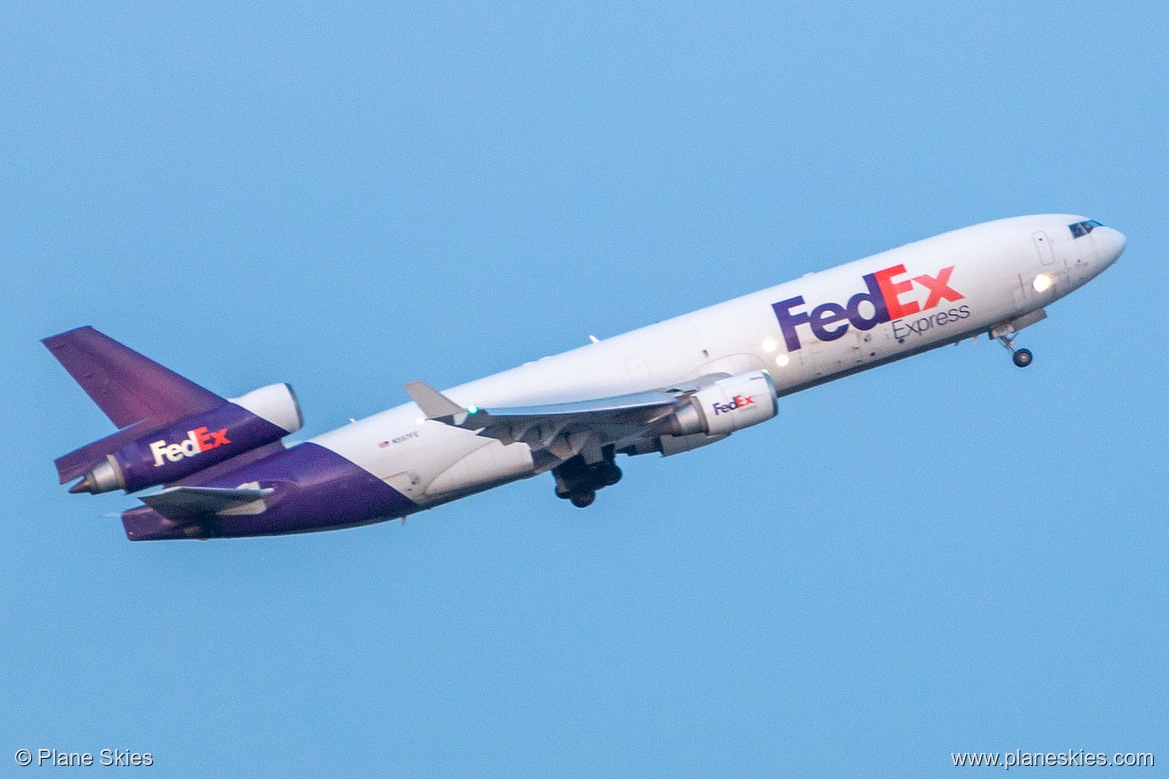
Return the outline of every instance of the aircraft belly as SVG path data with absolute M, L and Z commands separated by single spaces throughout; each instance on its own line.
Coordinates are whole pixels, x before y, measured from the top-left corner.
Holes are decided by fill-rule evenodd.
M 524 443 L 514 443 L 506 446 L 494 439 L 483 439 L 486 444 L 469 452 L 429 482 L 426 488 L 426 495 L 432 498 L 469 491 L 475 491 L 533 474 L 535 467 L 530 448 Z

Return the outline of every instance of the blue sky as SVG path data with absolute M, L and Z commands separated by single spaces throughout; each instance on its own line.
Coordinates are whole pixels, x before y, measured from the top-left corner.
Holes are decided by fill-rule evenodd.
M 955 751 L 1147 751 L 1169 764 L 1169 603 L 1163 252 L 1169 173 L 1169 11 L 1162 2 L 983 4 L 605 4 L 9 4 L 0 9 L 0 306 L 6 515 L 1 523 L 0 770 L 16 773 L 15 749 L 151 751 L 158 775 L 798 775 L 942 775 Z M 1021 372 L 997 344 L 961 344 L 784 399 L 778 419 L 682 457 L 624 459 L 625 479 L 582 512 L 553 497 L 551 477 L 532 479 L 398 522 L 344 532 L 226 542 L 130 544 L 115 517 L 132 499 L 66 495 L 51 460 L 113 429 L 38 341 L 88 323 L 225 396 L 281 380 L 297 388 L 311 435 L 408 400 L 400 385 L 417 378 L 444 387 L 952 228 L 1010 215 L 1067 211 L 1102 220 L 1129 236 L 1123 259 L 1019 339 L 1037 358 Z

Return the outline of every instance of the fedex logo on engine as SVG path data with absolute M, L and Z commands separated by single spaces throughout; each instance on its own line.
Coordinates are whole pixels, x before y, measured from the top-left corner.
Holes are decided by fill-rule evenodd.
M 720 403 L 716 402 L 712 404 L 715 415 L 724 414 L 746 406 L 754 404 L 754 398 L 750 396 L 737 395 L 732 398 L 731 403 Z
M 899 264 L 862 276 L 868 290 L 852 296 L 845 305 L 826 303 L 815 306 L 810 313 L 792 310 L 807 304 L 801 295 L 773 304 L 788 351 L 793 352 L 802 348 L 797 327 L 808 324 L 813 335 L 822 342 L 833 341 L 845 335 L 850 326 L 866 332 L 881 323 L 899 320 L 935 308 L 944 300 L 952 302 L 965 298 L 948 285 L 955 266 L 942 268 L 936 277 L 923 275 L 897 280 L 909 274 L 903 265 Z M 940 313 L 927 318 L 929 324 L 915 323 L 905 331 L 919 333 L 934 325 L 969 317 L 969 306 L 961 306 L 948 314 Z M 924 301 L 906 299 L 916 284 L 929 292 Z M 860 308 L 865 302 L 871 305 L 872 313 L 867 317 Z
M 226 436 L 227 427 L 216 431 L 209 431 L 208 427 L 204 426 L 187 432 L 189 436 L 181 442 L 168 445 L 165 440 L 153 441 L 149 446 L 154 458 L 154 467 L 161 467 L 164 463 L 164 459 L 171 462 L 177 462 L 183 458 L 192 456 L 231 442 Z

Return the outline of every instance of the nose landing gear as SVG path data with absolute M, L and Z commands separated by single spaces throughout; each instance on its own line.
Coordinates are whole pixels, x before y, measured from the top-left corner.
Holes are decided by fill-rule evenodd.
M 1013 348 L 1014 337 L 1014 333 L 1007 333 L 998 336 L 1005 348 L 1012 353 L 1012 361 L 1017 367 L 1024 368 L 1029 366 L 1033 360 L 1033 356 L 1031 351 L 1025 348 L 1017 349 Z
M 1013 343 L 1019 331 L 1046 318 L 1046 313 L 1045 309 L 1040 308 L 1015 319 L 998 324 L 989 331 L 991 339 L 999 339 L 1007 350 L 1011 352 L 1013 361 L 1016 366 L 1022 368 L 1028 367 L 1033 362 L 1033 355 L 1029 349 L 1015 349 Z

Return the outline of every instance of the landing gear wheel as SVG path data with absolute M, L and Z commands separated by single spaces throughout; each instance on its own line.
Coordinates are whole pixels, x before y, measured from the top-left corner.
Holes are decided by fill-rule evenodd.
M 1015 365 L 1021 368 L 1025 368 L 1031 364 L 1033 359 L 1032 353 L 1026 348 L 1014 351 L 1013 356 L 1013 361 Z
M 622 477 L 622 472 L 620 468 L 611 462 L 604 461 L 593 466 L 593 471 L 600 486 L 605 487 L 612 486 L 619 482 Z
M 593 503 L 595 499 L 595 492 L 593 491 L 574 493 L 570 498 L 571 503 L 578 508 L 583 508 L 587 507 Z

